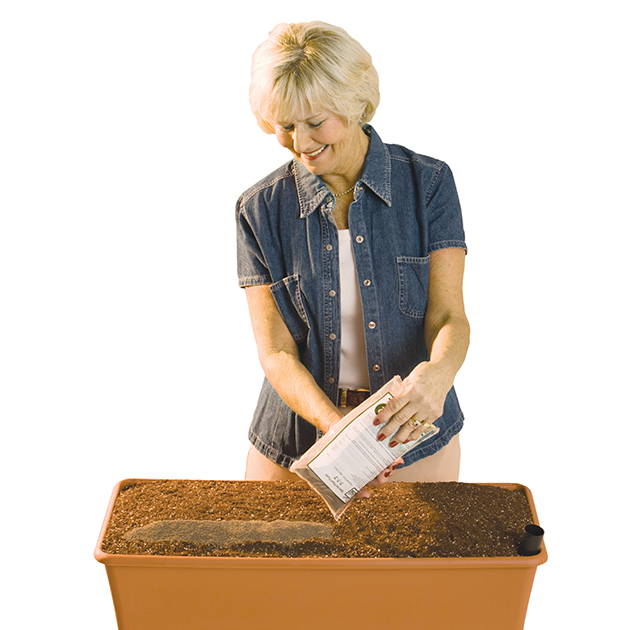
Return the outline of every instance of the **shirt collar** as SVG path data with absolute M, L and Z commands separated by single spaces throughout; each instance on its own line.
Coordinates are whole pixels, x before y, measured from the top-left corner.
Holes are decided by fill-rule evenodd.
M 366 123 L 362 127 L 363 131 L 369 136 L 369 144 L 362 172 L 358 180 L 366 185 L 389 206 L 391 206 L 391 160 L 388 148 L 382 141 L 372 126 Z M 293 159 L 291 166 L 295 178 L 300 210 L 300 218 L 304 218 L 321 205 L 331 192 L 321 177 L 310 172 L 304 164 L 298 159 Z

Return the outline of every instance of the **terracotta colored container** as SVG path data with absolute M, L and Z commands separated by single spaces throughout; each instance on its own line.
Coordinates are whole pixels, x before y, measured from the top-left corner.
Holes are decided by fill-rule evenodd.
M 407 629 L 446 630 L 522 630 L 536 568 L 548 559 L 544 541 L 539 553 L 531 556 L 416 558 L 305 558 L 205 557 L 108 554 L 100 549 L 121 484 L 148 480 L 126 478 L 115 485 L 95 550 L 95 559 L 105 564 L 113 599 L 119 630 L 275 630 L 282 626 L 303 630 L 358 628 L 362 630 Z M 526 495 L 536 524 L 538 520 L 530 490 L 519 484 L 487 484 L 512 490 L 521 487 Z

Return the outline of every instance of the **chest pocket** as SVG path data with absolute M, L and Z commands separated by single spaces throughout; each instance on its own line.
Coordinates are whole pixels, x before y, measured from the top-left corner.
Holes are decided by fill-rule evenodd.
M 398 278 L 399 298 L 399 307 L 402 313 L 412 318 L 423 319 L 425 314 L 428 301 L 429 273 L 429 257 L 397 256 L 396 261 Z
M 309 328 L 308 320 L 304 306 L 300 284 L 299 274 L 293 274 L 269 285 L 270 289 L 280 313 L 289 331 L 297 343 L 301 342 L 306 338 Z

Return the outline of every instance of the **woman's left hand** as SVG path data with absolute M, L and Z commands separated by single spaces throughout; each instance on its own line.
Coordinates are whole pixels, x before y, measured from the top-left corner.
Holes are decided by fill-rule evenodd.
M 413 418 L 429 424 L 438 418 L 442 416 L 445 398 L 452 385 L 448 376 L 434 364 L 428 360 L 417 365 L 402 383 L 402 388 L 399 395 L 389 400 L 385 406 L 377 415 L 378 424 L 383 425 L 379 435 L 384 435 L 383 441 L 403 443 L 419 438 L 422 432 L 422 426 L 415 428 L 407 421 Z

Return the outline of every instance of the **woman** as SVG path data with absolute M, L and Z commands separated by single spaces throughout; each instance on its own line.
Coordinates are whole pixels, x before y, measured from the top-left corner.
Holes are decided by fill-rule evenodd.
M 462 288 L 466 247 L 460 207 L 452 172 L 444 161 L 414 152 L 400 145 L 384 143 L 369 123 L 379 102 L 378 79 L 369 54 L 342 29 L 322 22 L 278 25 L 253 54 L 250 104 L 260 127 L 290 151 L 293 158 L 242 193 L 236 204 L 238 277 L 246 294 L 259 357 L 265 376 L 248 437 L 251 443 L 244 479 L 301 479 L 287 469 L 342 416 L 399 373 L 405 389 L 378 413 L 382 428 L 379 436 L 390 444 L 418 439 L 421 421 L 434 422 L 441 431 L 410 450 L 368 484 L 374 486 L 390 481 L 458 481 L 460 453 L 458 435 L 464 420 L 452 383 L 464 360 L 469 342 L 469 326 L 464 310 Z M 370 496 L 366 488 L 359 495 Z

